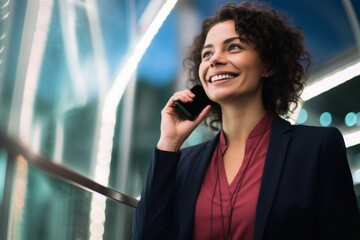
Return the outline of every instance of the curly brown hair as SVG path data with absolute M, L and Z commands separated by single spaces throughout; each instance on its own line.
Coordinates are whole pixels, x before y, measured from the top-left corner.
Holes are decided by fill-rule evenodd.
M 289 19 L 272 9 L 268 5 L 257 3 L 243 3 L 238 4 L 230 3 L 225 5 L 214 14 L 216 15 L 206 18 L 203 22 L 201 32 L 195 39 L 188 58 L 184 59 L 184 64 L 189 70 L 189 80 L 191 85 L 202 84 L 198 75 L 198 71 L 201 61 L 201 52 L 208 33 L 211 28 L 218 23 L 228 20 L 234 20 L 236 32 L 240 35 L 244 36 L 248 41 L 255 44 L 255 50 L 269 69 L 272 74 L 263 83 L 263 102 L 266 110 L 275 116 L 289 117 L 290 113 L 296 108 L 306 81 L 308 77 L 308 70 L 311 61 L 310 54 L 305 50 L 302 32 L 300 27 L 293 27 L 288 23 Z M 211 112 L 204 123 L 217 130 L 216 124 L 222 121 L 221 116 L 221 108 L 219 104 L 214 103 Z

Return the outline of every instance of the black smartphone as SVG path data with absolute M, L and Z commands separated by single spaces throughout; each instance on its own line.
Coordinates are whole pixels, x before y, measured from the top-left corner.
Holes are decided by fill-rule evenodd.
M 175 108 L 187 119 L 192 120 L 194 120 L 205 107 L 212 104 L 212 102 L 207 96 L 202 86 L 200 85 L 195 85 L 194 87 L 190 89 L 195 95 L 195 97 L 192 102 L 188 102 L 184 103 L 180 101 L 176 101 L 173 106 Z

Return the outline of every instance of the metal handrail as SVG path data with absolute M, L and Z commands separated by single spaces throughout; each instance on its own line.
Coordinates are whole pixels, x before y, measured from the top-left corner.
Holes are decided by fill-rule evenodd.
M 135 208 L 138 204 L 138 200 L 132 197 L 108 187 L 102 185 L 88 178 L 65 167 L 55 163 L 48 157 L 40 154 L 36 154 L 28 148 L 7 135 L 0 131 L 0 146 L 15 155 L 22 155 L 30 164 L 35 166 L 54 176 L 66 181 L 74 185 L 82 188 L 86 190 L 95 192 L 105 196 L 114 200 Z

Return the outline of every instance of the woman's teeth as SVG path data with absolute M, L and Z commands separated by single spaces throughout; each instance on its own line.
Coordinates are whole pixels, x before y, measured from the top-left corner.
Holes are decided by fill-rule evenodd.
M 222 75 L 217 75 L 210 78 L 210 81 L 213 82 L 225 79 L 229 79 L 234 78 L 234 76 L 229 74 L 220 74 Z

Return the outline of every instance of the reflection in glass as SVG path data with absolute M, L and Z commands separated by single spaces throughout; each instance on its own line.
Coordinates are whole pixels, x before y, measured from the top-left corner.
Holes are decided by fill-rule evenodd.
M 135 209 L 103 196 L 97 193 L 91 193 L 81 188 L 77 187 L 57 178 L 53 177 L 42 171 L 28 164 L 24 158 L 20 156 L 16 158 L 16 172 L 13 197 L 10 205 L 9 230 L 7 239 L 17 239 L 21 240 L 34 239 L 50 239 L 54 240 L 73 239 L 131 239 L 131 223 Z M 107 203 L 101 206 L 97 205 L 91 205 L 91 200 L 95 198 Z M 102 211 L 91 211 L 96 208 Z M 96 215 L 90 216 L 90 212 Z

